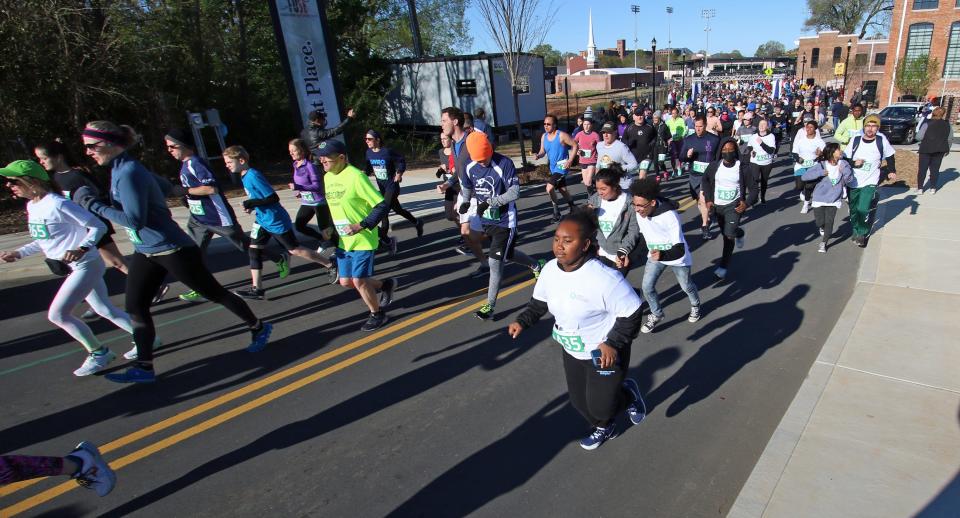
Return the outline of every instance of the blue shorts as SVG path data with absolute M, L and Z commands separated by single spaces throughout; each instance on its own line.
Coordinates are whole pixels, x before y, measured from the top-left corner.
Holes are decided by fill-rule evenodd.
M 347 251 L 337 248 L 335 254 L 339 274 L 341 278 L 368 278 L 374 276 L 374 259 L 375 251 L 369 250 Z

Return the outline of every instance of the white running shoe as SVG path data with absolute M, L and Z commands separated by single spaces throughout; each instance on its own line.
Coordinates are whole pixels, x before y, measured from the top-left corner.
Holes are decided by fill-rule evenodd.
M 714 272 L 714 274 L 717 278 L 722 279 L 720 280 L 725 279 L 727 273 L 727 269 L 722 267 L 718 267 Z
M 826 253 L 826 244 L 823 242 L 821 242 L 818 247 L 818 253 Z
M 78 444 L 68 456 L 80 461 L 81 465 L 79 471 L 71 477 L 76 480 L 78 484 L 88 489 L 94 490 L 99 496 L 103 497 L 110 493 L 116 484 L 116 474 L 103 459 L 97 447 L 91 443 L 85 441 Z
M 801 214 L 805 214 L 809 212 L 811 207 L 811 203 L 808 201 L 804 201 L 801 210 Z
M 75 376 L 81 377 L 93 374 L 103 369 L 116 358 L 116 354 L 104 347 L 105 351 L 104 353 L 100 354 L 89 353 L 82 366 L 73 372 Z
M 138 357 L 136 345 L 134 342 L 134 346 L 130 350 L 123 354 L 123 357 L 127 360 L 138 360 Z M 162 342 L 159 338 L 155 338 L 154 344 L 153 346 L 154 350 L 158 349 L 162 346 Z
M 735 237 L 735 245 L 737 249 L 742 249 L 745 245 L 745 236 Z

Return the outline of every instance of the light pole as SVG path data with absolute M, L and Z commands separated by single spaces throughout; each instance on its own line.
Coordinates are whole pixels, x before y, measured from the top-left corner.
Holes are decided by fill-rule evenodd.
M 652 67 L 652 96 L 653 108 L 656 112 L 658 105 L 656 95 L 656 67 L 656 41 L 655 36 L 651 42 L 651 50 L 653 58 Z
M 841 87 L 840 94 L 841 103 L 843 102 L 844 98 L 847 79 L 849 59 L 850 54 L 852 46 L 852 39 L 848 39 L 847 45 L 847 52 L 845 60 L 843 78 L 843 82 Z
M 805 52 L 802 56 L 802 64 L 801 75 L 800 74 L 801 85 L 804 81 L 805 65 L 807 61 L 807 60 Z
M 672 51 L 671 28 L 670 29 L 671 22 L 671 16 L 673 12 L 673 8 L 670 6 L 666 6 L 666 11 L 668 19 L 668 50 L 667 71 L 667 75 L 670 75 L 670 68 L 672 56 Z M 671 83 L 672 85 L 672 78 Z
M 640 5 L 631 5 L 631 10 L 634 14 L 635 23 L 634 38 L 634 84 L 635 96 L 634 101 L 639 103 L 638 90 L 638 80 L 637 69 L 638 65 L 637 61 L 638 49 L 637 26 L 637 15 L 640 10 Z
M 711 30 L 710 23 L 710 19 L 716 16 L 716 12 L 715 9 L 703 9 L 701 12 L 701 17 L 705 19 L 707 24 L 704 30 L 706 34 L 706 45 L 704 58 L 704 62 L 703 75 L 706 76 L 708 71 L 709 40 L 709 34 Z
M 682 52 L 681 57 L 682 68 L 681 75 L 681 92 L 684 97 L 686 96 L 685 89 L 685 52 Z

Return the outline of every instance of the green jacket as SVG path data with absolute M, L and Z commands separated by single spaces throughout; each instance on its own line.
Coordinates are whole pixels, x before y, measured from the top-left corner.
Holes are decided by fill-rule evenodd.
M 841 144 L 845 146 L 855 135 L 860 134 L 862 135 L 864 118 L 857 119 L 851 114 L 840 123 L 834 134 L 834 138 Z

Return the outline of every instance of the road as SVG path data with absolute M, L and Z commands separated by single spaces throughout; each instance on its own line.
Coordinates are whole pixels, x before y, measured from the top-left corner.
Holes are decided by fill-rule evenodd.
M 504 331 L 529 298 L 534 280 L 527 270 L 510 265 L 494 322 L 481 322 L 471 314 L 482 302 L 486 280 L 466 276 L 476 266 L 451 251 L 456 239 L 450 223 L 433 218 L 419 241 L 409 225 L 396 229 L 403 242 L 396 258 L 378 257 L 377 274 L 398 277 L 400 285 L 387 327 L 370 335 L 359 332 L 365 310 L 355 293 L 322 284 L 323 274 L 300 262 L 283 282 L 266 267 L 269 300 L 251 303 L 256 313 L 276 324 L 273 343 L 259 355 L 243 351 L 249 334 L 226 312 L 210 304 L 188 305 L 172 297 L 184 288 L 177 283 L 154 313 L 164 345 L 156 357 L 161 381 L 151 386 L 117 386 L 97 376 L 79 379 L 70 374 L 83 360 L 79 347 L 44 317 L 59 280 L 45 277 L 26 284 L 1 281 L 0 389 L 5 396 L 0 441 L 2 453 L 60 455 L 82 439 L 99 443 L 120 478 L 114 493 L 101 499 L 63 479 L 0 487 L 0 515 L 49 516 L 605 516 L 722 516 L 727 512 L 810 367 L 853 289 L 860 251 L 848 241 L 839 242 L 825 255 L 817 254 L 812 214 L 801 215 L 785 160 L 775 171 L 767 204 L 747 211 L 745 248 L 735 252 L 727 281 L 716 282 L 711 274 L 721 250 L 721 239 L 700 243 L 696 208 L 682 213 L 706 316 L 698 324 L 686 322 L 687 300 L 668 272 L 659 281 L 667 318 L 653 332 L 634 341 L 631 369 L 651 409 L 647 420 L 591 453 L 576 444 L 588 429 L 567 400 L 559 347 L 549 340 L 550 317 L 512 341 Z M 525 189 L 520 203 L 523 252 L 550 259 L 550 207 L 541 185 Z M 235 289 L 247 283 L 246 255 L 221 246 L 209 257 L 220 281 Z M 127 338 L 103 321 L 93 327 L 119 353 L 130 347 Z M 122 305 L 122 278 L 111 272 L 107 276 L 114 300 Z M 672 180 L 665 192 L 676 200 L 687 193 L 686 180 Z M 635 268 L 628 278 L 639 287 L 643 268 Z M 850 235 L 846 221 L 837 232 Z

